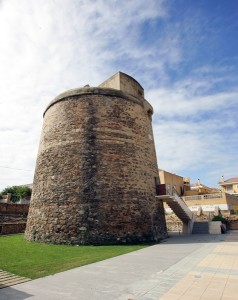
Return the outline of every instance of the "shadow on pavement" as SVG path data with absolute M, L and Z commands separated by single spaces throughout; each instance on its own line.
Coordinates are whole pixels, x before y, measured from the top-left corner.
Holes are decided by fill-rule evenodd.
M 3 300 L 23 300 L 33 296 L 33 295 L 18 290 L 13 287 L 8 287 L 0 289 L 0 299 Z
M 204 243 L 208 243 L 227 242 L 238 242 L 238 230 L 233 230 L 223 234 L 216 235 L 208 234 L 197 234 L 183 235 L 182 233 L 176 232 L 170 232 L 168 233 L 169 237 L 161 241 L 161 243 L 176 244 L 183 244 Z

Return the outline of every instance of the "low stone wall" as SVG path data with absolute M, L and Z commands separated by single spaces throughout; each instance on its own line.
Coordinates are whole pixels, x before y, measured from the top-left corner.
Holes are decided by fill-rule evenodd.
M 166 223 L 167 227 L 167 231 L 170 232 L 182 232 L 183 228 L 183 226 L 182 222 L 168 222 Z
M 0 224 L 0 235 L 14 234 L 19 233 L 24 233 L 26 225 L 26 222 L 22 223 L 8 223 Z
M 18 213 L 26 213 L 27 215 L 29 208 L 29 204 L 22 204 L 6 203 L 0 203 L 0 212 Z
M 166 220 L 167 231 L 170 232 L 174 232 L 172 231 L 180 232 L 178 231 L 182 232 L 183 224 L 181 220 L 174 214 L 166 214 L 165 218 Z
M 238 230 L 238 219 L 234 220 L 229 220 L 228 227 L 229 230 Z
M 12 234 L 19 233 L 23 233 L 25 230 L 27 218 L 29 207 L 29 205 L 25 204 L 4 203 L 0 203 L 0 235 Z
M 173 213 L 171 214 L 166 214 L 166 220 L 167 230 L 170 231 L 178 231 L 182 232 L 182 229 L 183 225 L 179 218 Z M 221 212 L 223 217 L 227 220 L 226 226 L 227 228 L 227 230 L 238 230 L 238 215 L 229 215 L 225 212 L 226 213 Z M 196 221 L 207 221 L 211 220 L 214 215 L 214 214 L 209 213 L 211 214 L 203 214 L 199 216 L 198 217 L 195 213 L 194 215 L 196 216 Z

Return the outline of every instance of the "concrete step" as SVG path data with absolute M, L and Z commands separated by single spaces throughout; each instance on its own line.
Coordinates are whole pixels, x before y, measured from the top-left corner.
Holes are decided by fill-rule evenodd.
M 15 285 L 21 283 L 31 280 L 29 278 L 21 277 L 17 275 L 7 272 L 0 270 L 0 289 Z M 2 299 L 1 296 L 0 298 Z
M 203 222 L 194 222 L 192 233 L 193 234 L 209 234 L 209 223 L 207 222 L 201 221 Z

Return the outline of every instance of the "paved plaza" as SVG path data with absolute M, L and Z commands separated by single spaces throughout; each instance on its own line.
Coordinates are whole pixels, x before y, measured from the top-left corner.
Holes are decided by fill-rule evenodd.
M 232 231 L 223 235 L 193 235 L 185 236 L 173 235 L 160 244 L 145 248 L 141 250 L 96 263 L 24 283 L 0 290 L 0 300 L 42 299 L 47 300 L 61 299 L 100 300 L 172 300 L 181 299 L 186 300 L 201 299 L 218 300 L 216 299 L 229 300 L 238 299 L 238 231 Z

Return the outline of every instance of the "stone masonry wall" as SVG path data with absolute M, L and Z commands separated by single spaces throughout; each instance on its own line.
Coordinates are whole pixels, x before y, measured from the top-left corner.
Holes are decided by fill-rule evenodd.
M 26 222 L 21 222 L 16 223 L 3 223 L 5 224 L 0 223 L 0 235 L 6 235 L 11 234 L 24 233 L 26 225 Z
M 72 91 L 51 103 L 46 112 L 43 127 L 37 162 L 31 203 L 26 231 L 26 239 L 52 243 L 79 244 L 109 244 L 135 242 L 155 241 L 167 235 L 163 204 L 155 201 L 155 178 L 158 174 L 151 122 L 151 110 L 147 112 L 148 103 L 144 103 L 119 91 L 93 88 Z
M 0 203 L 0 235 L 8 234 L 23 233 L 25 229 L 26 225 L 28 211 L 29 209 L 29 205 L 22 204 L 6 203 Z
M 13 213 L 20 213 L 27 214 L 29 209 L 29 205 L 27 204 L 22 204 L 6 203 L 0 203 L 0 212 Z
M 178 231 L 182 232 L 183 224 L 183 222 L 173 213 L 171 214 L 166 214 L 165 216 L 167 228 L 168 231 Z

